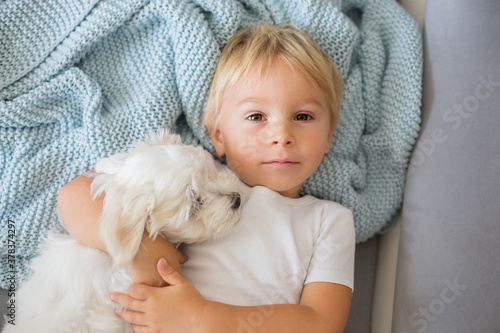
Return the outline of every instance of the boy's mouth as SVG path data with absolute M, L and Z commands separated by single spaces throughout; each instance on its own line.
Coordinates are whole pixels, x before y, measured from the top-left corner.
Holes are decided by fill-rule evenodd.
M 263 162 L 263 164 L 269 166 L 277 168 L 285 168 L 300 164 L 298 162 L 286 159 L 277 159 L 275 160 L 274 160 Z

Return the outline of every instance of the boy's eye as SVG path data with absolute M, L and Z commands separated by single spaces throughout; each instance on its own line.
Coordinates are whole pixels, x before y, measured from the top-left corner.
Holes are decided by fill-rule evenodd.
M 249 116 L 248 115 L 247 119 L 253 121 L 261 121 L 265 120 L 264 116 L 261 114 L 253 114 Z
M 295 120 L 302 121 L 307 121 L 313 118 L 310 115 L 306 114 L 297 114 L 299 115 L 295 116 Z

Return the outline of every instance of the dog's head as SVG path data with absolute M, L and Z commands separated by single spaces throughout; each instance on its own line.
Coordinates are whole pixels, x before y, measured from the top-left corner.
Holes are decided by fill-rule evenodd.
M 125 153 L 115 155 L 99 161 L 96 166 L 97 175 L 91 184 L 95 197 L 105 193 L 103 211 L 101 215 L 99 234 L 106 244 L 109 253 L 117 266 L 127 265 L 132 261 L 138 251 L 145 228 L 153 238 L 160 234 L 172 243 L 192 243 L 224 235 L 240 218 L 240 195 L 238 191 L 238 181 L 236 175 L 227 169 L 218 170 L 211 155 L 200 147 L 181 145 L 179 137 L 165 131 L 151 136 L 149 142 L 139 143 Z

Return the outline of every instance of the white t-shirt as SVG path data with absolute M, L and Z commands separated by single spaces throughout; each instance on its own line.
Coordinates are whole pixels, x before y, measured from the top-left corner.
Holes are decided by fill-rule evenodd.
M 306 196 L 294 199 L 285 197 L 265 187 L 257 186 L 251 188 L 240 181 L 240 189 L 242 196 L 242 217 L 233 229 L 223 238 L 184 246 L 182 250 L 190 258 L 182 267 L 183 274 L 207 300 L 216 301 L 234 305 L 255 305 L 289 303 L 299 303 L 302 290 L 305 284 L 313 282 L 328 282 L 341 284 L 353 289 L 355 238 L 354 225 L 351 211 L 337 203 Z

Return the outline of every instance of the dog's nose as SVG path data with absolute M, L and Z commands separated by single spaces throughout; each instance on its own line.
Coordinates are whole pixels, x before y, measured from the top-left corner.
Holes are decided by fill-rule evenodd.
M 233 192 L 231 195 L 231 199 L 233 204 L 232 207 L 234 209 L 236 209 L 240 207 L 241 202 L 241 198 L 239 193 L 237 192 Z

